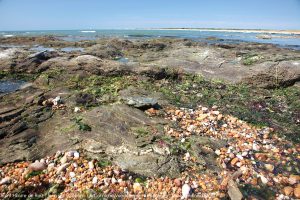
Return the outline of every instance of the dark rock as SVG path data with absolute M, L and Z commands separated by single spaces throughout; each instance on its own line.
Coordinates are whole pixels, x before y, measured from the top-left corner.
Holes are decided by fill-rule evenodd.
M 75 100 L 76 104 L 80 105 L 89 106 L 90 106 L 96 103 L 95 99 L 96 98 L 92 96 L 92 95 L 84 93 L 80 93 L 76 95 Z
M 13 135 L 16 134 L 17 134 L 27 129 L 28 127 L 26 122 L 20 122 L 12 126 L 12 129 L 11 127 L 10 131 Z

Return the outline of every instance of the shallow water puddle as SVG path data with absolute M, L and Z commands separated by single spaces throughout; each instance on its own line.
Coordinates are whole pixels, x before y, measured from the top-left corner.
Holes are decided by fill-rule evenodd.
M 123 57 L 116 59 L 118 62 L 123 63 L 125 64 L 129 62 L 129 59 L 124 57 Z
M 37 46 L 30 48 L 30 50 L 38 52 L 45 51 L 56 51 L 54 50 L 56 49 L 47 47 L 41 46 Z
M 28 84 L 28 83 L 24 81 L 15 80 L 12 80 L 8 81 L 0 81 L 0 93 L 7 93 L 14 92 L 18 90 L 23 88 L 24 86 Z
M 64 47 L 66 48 L 61 48 L 61 51 L 66 52 L 71 52 L 75 51 L 84 52 L 84 48 L 78 47 Z

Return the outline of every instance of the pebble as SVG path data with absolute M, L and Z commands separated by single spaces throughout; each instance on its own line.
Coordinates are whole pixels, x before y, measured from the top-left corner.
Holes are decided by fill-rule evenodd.
M 29 170 L 34 171 L 42 171 L 47 168 L 47 167 L 46 163 L 38 161 L 35 162 L 29 165 Z
M 185 155 L 185 159 L 187 162 L 190 158 L 191 157 L 189 152 L 188 151 Z
M 261 179 L 262 183 L 266 185 L 268 183 L 268 179 L 262 175 L 259 175 L 260 179 Z
M 68 161 L 67 155 L 65 155 L 60 159 L 60 163 L 63 164 L 67 163 Z
M 238 161 L 238 158 L 233 158 L 230 163 L 231 163 L 231 166 L 235 166 Z
M 80 156 L 79 152 L 75 151 L 73 155 L 75 159 L 78 159 Z
M 269 164 L 265 164 L 265 168 L 269 171 L 272 172 L 274 171 L 274 165 Z
M 300 198 L 300 187 L 298 187 L 294 189 L 294 195 L 296 198 Z
M 2 179 L 1 178 L 0 185 L 4 185 L 9 184 L 13 181 L 12 180 L 10 177 L 6 177 Z
M 290 176 L 288 180 L 290 185 L 293 185 L 300 181 L 300 176 L 298 175 L 290 175 Z
M 180 179 L 176 179 L 175 178 L 174 183 L 177 187 L 181 187 L 182 184 Z
M 141 187 L 140 183 L 134 183 L 133 186 L 133 190 L 135 194 L 141 193 L 142 191 L 142 185 Z
M 292 187 L 288 186 L 283 189 L 283 193 L 287 196 L 289 196 L 294 193 L 293 192 L 294 189 Z
M 76 113 L 80 112 L 81 109 L 79 107 L 75 107 L 74 110 L 75 114 Z
M 218 148 L 215 152 L 215 154 L 219 156 L 220 154 L 221 156 L 221 152 Z
M 98 183 L 98 179 L 97 176 L 94 176 L 92 180 L 93 185 L 94 184 L 97 184 Z
M 91 160 L 88 164 L 90 170 L 94 169 L 94 164 Z
M 199 164 L 196 157 L 191 156 L 190 152 L 184 151 L 182 155 L 179 159 L 185 160 L 188 167 L 184 169 L 181 176 L 174 179 L 166 177 L 157 178 L 153 177 L 149 177 L 145 183 L 136 183 L 136 175 L 132 174 L 127 170 L 121 170 L 118 166 L 97 167 L 93 165 L 98 161 L 88 161 L 76 151 L 72 151 L 68 152 L 64 155 L 67 159 L 66 163 L 61 165 L 60 158 L 64 153 L 58 152 L 54 155 L 37 162 L 48 163 L 48 169 L 41 174 L 24 180 L 23 176 L 31 164 L 27 162 L 11 163 L 6 165 L 0 166 L 0 178 L 9 177 L 16 181 L 0 186 L 0 190 L 8 187 L 13 191 L 18 188 L 21 189 L 25 186 L 41 186 L 42 181 L 52 184 L 61 184 L 65 187 L 64 191 L 60 194 L 61 199 L 70 199 L 73 193 L 79 195 L 81 192 L 98 188 L 102 190 L 105 194 L 152 194 L 165 199 L 191 198 L 190 194 L 193 187 L 193 194 L 208 194 L 208 199 L 212 199 L 209 194 L 217 194 L 217 198 L 228 198 L 228 180 L 233 180 L 238 184 L 251 184 L 255 187 L 261 182 L 276 192 L 278 198 L 286 199 L 291 198 L 299 198 L 300 179 L 298 175 L 292 174 L 293 169 L 298 165 L 293 159 L 300 158 L 299 153 L 300 148 L 293 146 L 283 139 L 274 137 L 270 128 L 256 128 L 234 117 L 220 114 L 207 108 L 200 107 L 197 110 L 185 109 L 166 110 L 166 119 L 172 120 L 176 123 L 176 128 L 167 126 L 164 133 L 172 137 L 179 142 L 184 143 L 189 140 L 189 136 L 198 135 L 208 137 L 212 140 L 219 139 L 228 141 L 226 146 L 213 150 L 213 147 L 205 146 L 205 150 L 216 154 L 216 160 L 223 168 L 219 175 L 208 173 L 203 173 L 199 174 Z M 275 166 L 288 165 L 291 170 L 278 174 L 274 174 L 274 170 Z M 222 119 L 222 125 L 217 121 Z M 221 119 L 218 117 L 222 115 Z M 184 182 L 181 180 L 188 180 Z
M 55 173 L 59 174 L 67 168 L 70 164 L 71 163 L 66 163 L 64 164 L 63 164 L 57 168 L 57 172 Z
M 47 170 L 50 171 L 53 169 L 54 169 L 55 165 L 55 163 L 52 163 L 48 164 Z
M 191 188 L 186 182 L 182 187 L 182 194 L 181 199 L 188 199 L 189 195 L 190 197 Z
M 70 172 L 69 175 L 72 179 L 73 178 L 77 175 L 73 172 Z

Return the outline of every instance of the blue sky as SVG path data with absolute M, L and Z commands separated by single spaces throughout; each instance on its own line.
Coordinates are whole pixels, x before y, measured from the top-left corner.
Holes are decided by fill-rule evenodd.
M 207 27 L 226 28 L 254 28 L 277 29 L 300 29 L 300 0 L 196 0 L 0 0 L 0 30 L 39 30 L 95 29 L 153 28 L 172 27 L 198 27 L 203 28 Z

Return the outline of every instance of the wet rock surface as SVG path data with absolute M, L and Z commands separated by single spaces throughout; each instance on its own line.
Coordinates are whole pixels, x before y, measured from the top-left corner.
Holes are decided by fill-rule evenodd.
M 15 80 L 25 80 L 32 84 L 8 94 L 0 95 L 0 189 L 8 194 L 19 193 L 41 193 L 50 198 L 68 198 L 72 195 L 112 194 L 135 195 L 154 194 L 163 199 L 187 197 L 208 197 L 240 199 L 244 197 L 255 198 L 299 198 L 299 191 L 299 112 L 299 88 L 292 85 L 299 84 L 299 71 L 300 55 L 298 51 L 278 48 L 272 45 L 247 43 L 207 45 L 199 42 L 165 38 L 152 40 L 99 39 L 94 41 L 68 42 L 49 37 L 0 38 L 0 43 L 6 44 L 21 43 L 30 46 L 13 49 L 0 48 L 0 81 Z M 79 51 L 65 52 L 59 50 L 51 51 L 33 52 L 29 47 L 37 43 L 44 46 L 58 49 L 71 46 L 85 48 L 83 52 Z M 127 57 L 131 62 L 120 62 L 116 60 L 121 57 Z M 198 106 L 204 104 L 209 106 Z

